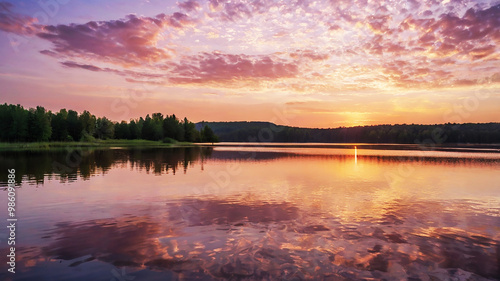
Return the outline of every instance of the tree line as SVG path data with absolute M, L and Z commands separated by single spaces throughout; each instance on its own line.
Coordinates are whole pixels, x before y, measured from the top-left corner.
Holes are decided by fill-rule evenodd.
M 340 143 L 389 143 L 410 144 L 428 142 L 437 143 L 500 143 L 500 123 L 470 123 L 460 124 L 452 123 L 428 125 L 408 124 L 362 126 L 324 129 L 312 128 L 303 128 L 277 125 L 267 122 L 207 122 L 203 125 L 209 125 L 222 142 L 297 142 Z
M 114 122 L 105 117 L 97 117 L 88 111 L 84 111 L 80 114 L 73 110 L 61 109 L 57 114 L 47 110 L 42 106 L 26 109 L 20 105 L 0 104 L 0 142 L 35 142 L 58 141 L 92 141 L 96 139 L 142 139 L 169 142 L 179 141 L 194 142 L 217 142 L 218 138 L 209 126 L 204 126 L 198 130 L 195 125 L 186 118 L 179 120 L 174 114 L 165 116 L 159 113 L 148 114 L 145 118 L 133 119 L 129 121 Z

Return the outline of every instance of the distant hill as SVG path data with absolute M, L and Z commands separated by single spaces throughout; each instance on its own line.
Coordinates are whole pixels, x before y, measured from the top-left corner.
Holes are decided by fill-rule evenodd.
M 500 123 L 475 123 L 455 124 L 451 123 L 430 125 L 403 124 L 399 125 L 382 125 L 333 128 L 331 129 L 304 128 L 276 125 L 269 122 L 198 122 L 195 127 L 199 130 L 206 125 L 210 127 L 222 142 L 313 142 L 336 143 L 420 143 L 424 142 L 431 143 L 481 143 L 485 144 L 500 143 Z

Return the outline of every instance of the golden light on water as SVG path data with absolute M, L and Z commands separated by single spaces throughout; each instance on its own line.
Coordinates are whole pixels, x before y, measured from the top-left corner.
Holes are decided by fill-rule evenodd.
M 355 165 L 357 165 L 357 146 L 355 146 L 355 152 L 354 150 L 355 156 Z

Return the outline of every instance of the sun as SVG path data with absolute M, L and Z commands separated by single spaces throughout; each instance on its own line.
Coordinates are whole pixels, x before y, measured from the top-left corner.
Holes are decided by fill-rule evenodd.
M 367 118 L 369 114 L 368 112 L 342 112 L 342 114 L 345 118 L 342 123 L 347 127 L 362 126 L 367 124 L 368 118 Z

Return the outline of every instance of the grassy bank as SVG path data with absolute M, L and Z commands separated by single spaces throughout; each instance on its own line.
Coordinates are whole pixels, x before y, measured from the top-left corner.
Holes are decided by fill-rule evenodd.
M 119 140 L 113 139 L 111 140 L 98 140 L 91 142 L 41 142 L 19 143 L 10 143 L 0 142 L 0 151 L 28 151 L 51 150 L 74 148 L 103 148 L 126 147 L 135 147 L 139 148 L 146 147 L 178 147 L 195 146 L 197 145 L 189 142 L 181 142 L 165 143 L 160 141 L 140 140 Z

